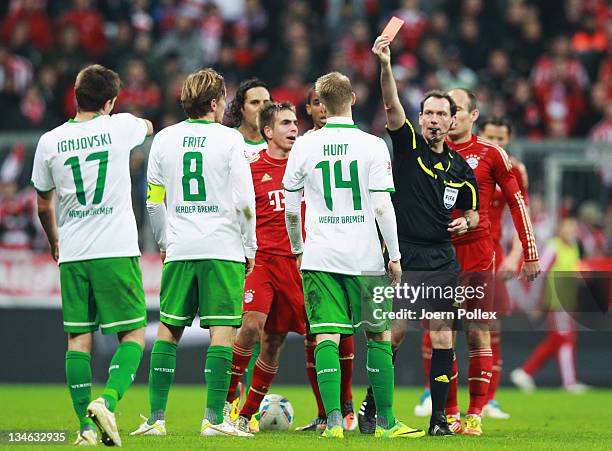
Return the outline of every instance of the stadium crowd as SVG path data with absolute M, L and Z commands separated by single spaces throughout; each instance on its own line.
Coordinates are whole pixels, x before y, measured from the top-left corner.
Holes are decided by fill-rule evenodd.
M 185 117 L 178 98 L 186 74 L 202 66 L 212 66 L 226 76 L 229 100 L 240 80 L 256 75 L 269 84 L 274 100 L 294 102 L 298 107 L 301 133 L 311 126 L 303 109 L 306 93 L 317 76 L 333 68 L 349 75 L 359 99 L 354 118 L 363 130 L 384 135 L 384 115 L 378 90 L 379 68 L 371 50 L 372 42 L 392 14 L 407 22 L 393 45 L 396 78 L 407 116 L 415 118 L 423 92 L 435 88 L 465 87 L 476 90 L 482 117 L 499 116 L 511 119 L 516 135 L 533 139 L 577 137 L 612 143 L 612 14 L 612 9 L 605 0 L 501 0 L 495 1 L 473 0 L 325 0 L 280 2 L 276 0 L 74 0 L 63 2 L 43 0 L 13 0 L 0 3 L 0 103 L 3 112 L 0 131 L 49 130 L 75 114 L 73 79 L 80 68 L 93 61 L 118 71 L 124 84 L 115 109 L 151 119 L 158 130 Z M 44 246 L 28 213 L 34 195 L 30 191 L 17 192 L 13 184 L 21 188 L 25 177 L 11 176 L 14 166 L 6 161 L 21 158 L 19 149 L 0 149 L 0 164 L 4 169 L 0 199 L 0 236 L 12 227 L 27 231 L 16 240 Z M 133 156 L 135 211 L 139 223 L 145 216 L 140 199 L 145 198 L 145 154 L 137 149 Z M 601 231 L 603 212 L 596 205 L 597 227 Z

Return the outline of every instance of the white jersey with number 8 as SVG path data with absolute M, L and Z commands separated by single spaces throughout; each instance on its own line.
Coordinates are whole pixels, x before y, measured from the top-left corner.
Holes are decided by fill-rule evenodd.
M 239 132 L 220 124 L 203 120 L 187 120 L 164 129 L 155 136 L 150 152 L 147 176 L 149 185 L 162 186 L 165 190 L 167 207 L 166 250 L 166 262 L 179 260 L 216 259 L 245 262 L 245 248 L 255 249 L 256 242 L 243 242 L 240 223 L 236 209 L 242 205 L 247 206 L 250 214 L 255 216 L 255 198 L 250 168 L 244 156 L 244 140 Z
M 33 186 L 39 191 L 50 191 L 55 189 L 59 200 L 58 221 L 60 263 L 102 258 L 139 256 L 138 233 L 132 206 L 130 168 L 130 151 L 144 141 L 147 131 L 146 121 L 127 113 L 104 115 L 82 122 L 71 120 L 43 135 L 40 139 L 35 153 L 32 181 Z

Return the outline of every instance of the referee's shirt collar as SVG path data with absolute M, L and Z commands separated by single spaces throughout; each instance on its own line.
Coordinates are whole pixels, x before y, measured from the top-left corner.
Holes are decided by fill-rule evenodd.
M 328 117 L 326 122 L 326 126 L 327 124 L 334 125 L 354 125 L 354 120 L 353 122 L 352 118 L 346 117 L 334 116 L 332 117 Z

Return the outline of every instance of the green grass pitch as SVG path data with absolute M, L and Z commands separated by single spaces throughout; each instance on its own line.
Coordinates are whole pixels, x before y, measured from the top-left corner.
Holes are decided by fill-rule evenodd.
M 612 403 L 612 391 L 594 390 L 583 395 L 571 395 L 558 390 L 540 390 L 530 395 L 509 389 L 500 390 L 498 398 L 504 408 L 512 414 L 511 420 L 484 419 L 483 426 L 485 435 L 478 437 L 423 438 L 416 440 L 386 440 L 382 443 L 370 436 L 364 436 L 356 432 L 346 434 L 343 441 L 320 440 L 315 433 L 277 432 L 262 432 L 252 439 L 222 438 L 203 438 L 198 435 L 204 408 L 205 387 L 176 385 L 171 391 L 167 415 L 168 437 L 129 437 L 128 433 L 139 425 L 139 413 L 148 414 L 147 386 L 139 385 L 130 388 L 117 410 L 117 419 L 124 447 L 130 449 L 192 449 L 199 447 L 215 450 L 280 450 L 360 450 L 377 447 L 381 450 L 408 449 L 517 449 L 612 449 L 612 433 L 607 424 L 607 410 Z M 78 427 L 67 390 L 61 385 L 0 385 L 0 430 L 41 430 L 60 429 L 69 430 L 72 443 Z M 304 424 L 315 416 L 315 403 L 308 386 L 274 386 L 271 392 L 285 395 L 291 402 L 295 410 L 294 426 Z M 397 416 L 410 426 L 425 428 L 427 419 L 413 417 L 412 411 L 420 393 L 418 388 L 398 388 L 395 393 L 395 411 Z M 65 448 L 65 446 L 33 446 L 0 444 L 1 449 L 34 449 Z M 365 392 L 363 387 L 354 388 L 354 400 L 357 407 Z M 467 388 L 460 387 L 460 405 L 465 409 L 467 401 Z M 93 393 L 97 396 L 101 391 L 101 387 L 95 387 Z

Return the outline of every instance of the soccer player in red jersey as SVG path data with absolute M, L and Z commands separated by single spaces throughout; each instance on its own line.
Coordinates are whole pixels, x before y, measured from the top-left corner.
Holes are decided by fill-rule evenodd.
M 496 274 L 495 283 L 495 309 L 499 315 L 505 315 L 510 313 L 511 309 L 509 297 L 505 281 L 516 276 L 522 260 L 522 246 L 518 234 L 514 233 L 511 251 L 506 255 L 501 244 L 502 234 L 502 217 L 507 205 L 506 200 L 499 186 L 496 187 L 490 206 L 489 215 L 491 223 L 491 237 L 494 245 Z M 485 406 L 482 411 L 482 415 L 498 419 L 507 419 L 511 416 L 502 410 L 495 398 L 496 391 L 499 383 L 503 360 L 501 352 L 501 322 L 498 318 L 490 323 L 491 345 L 493 358 L 492 375 Z M 510 123 L 502 118 L 490 118 L 481 123 L 479 136 L 486 140 L 495 144 L 504 149 L 508 148 L 512 132 Z M 512 171 L 516 179 L 526 204 L 528 204 L 528 176 L 524 164 L 514 156 L 510 156 Z
M 357 426 L 352 399 L 352 382 L 354 351 L 354 335 L 341 335 L 339 347 L 339 354 L 341 369 L 341 413 L 343 417 L 343 426 L 345 430 L 353 431 Z M 308 378 L 314 395 L 316 399 L 318 412 L 316 418 L 306 425 L 296 428 L 297 431 L 320 431 L 326 427 L 326 413 L 318 386 L 315 364 L 314 352 L 316 347 L 316 341 L 313 335 L 307 334 L 305 341 L 306 369 Z M 325 107 L 321 102 L 316 91 L 313 86 L 309 91 L 307 96 L 306 111 L 313 121 L 313 128 L 305 133 L 309 133 L 319 130 L 325 125 L 327 117 Z
M 489 208 L 496 186 L 499 186 L 509 206 L 513 221 L 523 247 L 524 262 L 521 273 L 529 280 L 534 280 L 540 272 L 539 258 L 525 200 L 512 170 L 512 163 L 504 150 L 495 144 L 484 140 L 472 134 L 472 128 L 479 115 L 476 98 L 471 91 L 461 88 L 448 91 L 457 106 L 456 122 L 447 135 L 447 144 L 466 160 L 476 175 L 480 199 L 480 223 L 474 230 L 462 236 L 453 237 L 456 254 L 465 276 L 464 284 L 475 287 L 485 286 L 485 295 L 483 299 L 468 299 L 465 304 L 466 310 L 494 311 L 493 299 L 494 293 L 490 287 L 494 286 L 495 255 L 490 229 Z M 482 435 L 481 413 L 486 401 L 492 373 L 492 354 L 488 319 L 464 321 L 470 357 L 468 380 L 470 400 L 464 433 L 470 435 Z M 462 430 L 457 402 L 457 373 L 454 369 L 446 405 L 446 412 L 451 429 L 457 432 Z
M 250 163 L 256 199 L 256 226 L 258 246 L 256 258 L 259 258 L 252 274 L 245 280 L 242 326 L 234 344 L 232 360 L 232 374 L 227 401 L 232 402 L 240 378 L 251 356 L 250 350 L 257 341 L 261 341 L 261 350 L 254 367 L 251 385 L 245 403 L 235 419 L 237 428 L 243 431 L 257 432 L 256 422 L 251 421 L 268 390 L 277 371 L 280 353 L 285 337 L 290 330 L 305 335 L 305 312 L 301 280 L 290 245 L 285 225 L 283 188 L 281 184 L 290 150 L 298 135 L 297 120 L 294 106 L 289 103 L 266 103 L 259 112 L 260 129 L 268 144 L 268 148 L 260 152 Z

